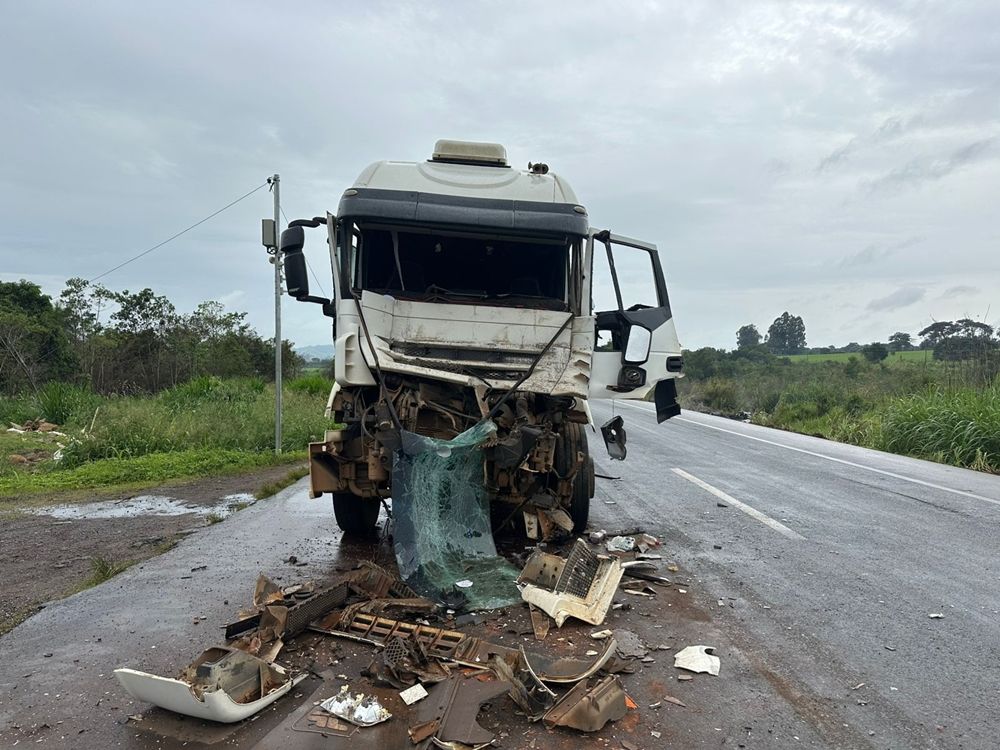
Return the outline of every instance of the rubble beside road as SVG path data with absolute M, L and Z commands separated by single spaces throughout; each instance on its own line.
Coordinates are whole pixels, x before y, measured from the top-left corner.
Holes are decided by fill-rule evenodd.
M 507 607 L 471 612 L 453 595 L 445 603 L 420 596 L 389 569 L 368 561 L 323 580 L 283 586 L 262 574 L 249 598 L 251 605 L 224 628 L 225 645 L 213 645 L 174 679 L 123 668 L 115 672 L 123 687 L 136 698 L 179 713 L 220 722 L 242 722 L 277 700 L 297 702 L 261 742 L 260 747 L 447 747 L 520 746 L 509 740 L 512 723 L 495 721 L 498 714 L 517 715 L 526 728 L 538 722 L 548 732 L 567 736 L 614 731 L 631 738 L 635 747 L 645 746 L 639 727 L 663 734 L 663 702 L 682 709 L 686 704 L 663 691 L 655 702 L 631 696 L 631 677 L 657 661 L 647 654 L 665 649 L 682 653 L 677 643 L 645 643 L 635 632 L 616 626 L 594 642 L 605 620 L 643 616 L 620 585 L 625 569 L 638 562 L 655 582 L 646 594 L 650 600 L 676 589 L 654 562 L 634 559 L 660 542 L 638 530 L 625 550 L 613 552 L 579 538 L 559 549 L 551 545 L 528 556 L 517 582 L 523 601 Z M 350 646 L 368 665 L 348 671 L 341 654 Z M 314 688 L 309 697 L 293 688 L 306 678 Z M 177 685 L 186 689 L 186 700 L 178 699 Z M 155 734 L 154 720 L 146 727 Z

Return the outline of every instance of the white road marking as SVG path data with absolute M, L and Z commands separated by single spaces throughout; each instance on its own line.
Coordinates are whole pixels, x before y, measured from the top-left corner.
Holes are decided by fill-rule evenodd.
M 756 441 L 819 458 L 891 477 L 900 480 L 1000 506 L 1000 500 L 910 477 L 812 451 L 788 445 L 724 428 L 681 417 L 675 417 L 674 420 L 727 433 L 750 440 Z M 615 404 L 625 404 L 648 413 L 652 410 L 641 407 L 638 402 L 620 401 L 616 400 Z
M 805 538 L 785 525 L 709 484 L 679 468 L 675 468 L 671 470 L 679 476 L 689 481 L 729 504 L 734 506 L 753 518 L 761 522 L 786 537 L 795 540 L 805 540 Z

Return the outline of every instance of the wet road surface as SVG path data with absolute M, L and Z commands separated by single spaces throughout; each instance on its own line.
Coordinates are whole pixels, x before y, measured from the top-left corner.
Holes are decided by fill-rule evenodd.
M 591 525 L 613 531 L 640 527 L 664 539 L 663 556 L 681 566 L 672 586 L 609 619 L 608 626 L 634 629 L 647 644 L 669 646 L 622 680 L 641 708 L 595 738 L 530 726 L 503 710 L 482 720 L 498 722 L 503 747 L 616 746 L 625 737 L 637 747 L 749 747 L 992 748 L 998 746 L 1000 682 L 1000 478 L 689 413 L 658 427 L 647 404 L 593 404 L 598 424 L 616 411 L 624 415 L 629 433 L 629 459 L 613 463 L 596 451 L 599 473 L 623 479 L 598 479 Z M 262 570 L 286 584 L 323 576 L 378 552 L 369 545 L 341 544 L 327 500 L 308 500 L 304 482 L 183 540 L 178 547 L 103 584 L 49 606 L 0 640 L 0 746 L 28 746 L 169 748 L 184 744 L 146 733 L 126 718 L 147 710 L 122 692 L 110 672 L 121 665 L 171 676 L 205 647 L 221 641 L 220 626 L 249 603 L 254 580 Z M 720 676 L 677 682 L 670 653 L 693 642 L 715 646 L 723 664 Z M 253 725 L 219 729 L 202 739 L 227 746 L 251 747 L 303 699 L 285 698 Z M 354 678 L 371 652 L 338 643 L 329 661 Z M 532 647 L 545 650 L 554 636 L 574 641 L 577 652 L 590 647 L 588 627 L 568 625 Z M 529 643 L 506 619 L 486 625 L 494 637 Z M 681 698 L 689 707 L 646 707 L 667 694 Z M 285 562 L 293 554 L 307 566 Z

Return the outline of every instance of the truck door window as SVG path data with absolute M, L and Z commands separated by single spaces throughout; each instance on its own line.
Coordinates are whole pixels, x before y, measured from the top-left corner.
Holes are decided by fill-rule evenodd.
M 623 345 L 621 319 L 615 313 L 619 311 L 632 311 L 663 306 L 657 287 L 657 278 L 652 254 L 643 249 L 615 243 L 608 244 L 595 238 L 593 252 L 592 297 L 596 320 L 596 350 L 611 351 L 621 351 Z

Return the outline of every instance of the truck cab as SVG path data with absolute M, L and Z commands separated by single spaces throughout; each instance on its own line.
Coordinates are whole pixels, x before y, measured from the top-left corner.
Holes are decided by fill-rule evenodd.
M 660 262 L 655 245 L 590 227 L 588 213 L 566 181 L 541 164 L 513 170 L 502 145 L 442 140 L 425 162 L 383 161 L 370 165 L 342 195 L 336 214 L 291 223 L 280 238 L 289 296 L 320 304 L 333 321 L 335 385 L 328 402 L 328 413 L 340 426 L 309 446 L 312 496 L 331 493 L 339 526 L 349 533 L 369 533 L 377 521 L 381 500 L 392 496 L 392 462 L 401 429 L 429 437 L 452 438 L 486 418 L 498 428 L 486 451 L 485 482 L 498 524 L 521 524 L 530 538 L 550 538 L 584 530 L 595 487 L 586 429 L 593 426 L 588 401 L 594 398 L 655 399 L 660 422 L 678 413 L 674 380 L 681 372 L 681 354 Z M 305 226 L 326 226 L 335 295 L 329 300 L 310 296 L 302 253 Z M 595 289 L 594 269 L 602 265 L 608 278 Z M 594 310 L 595 291 L 606 296 L 609 304 Z

